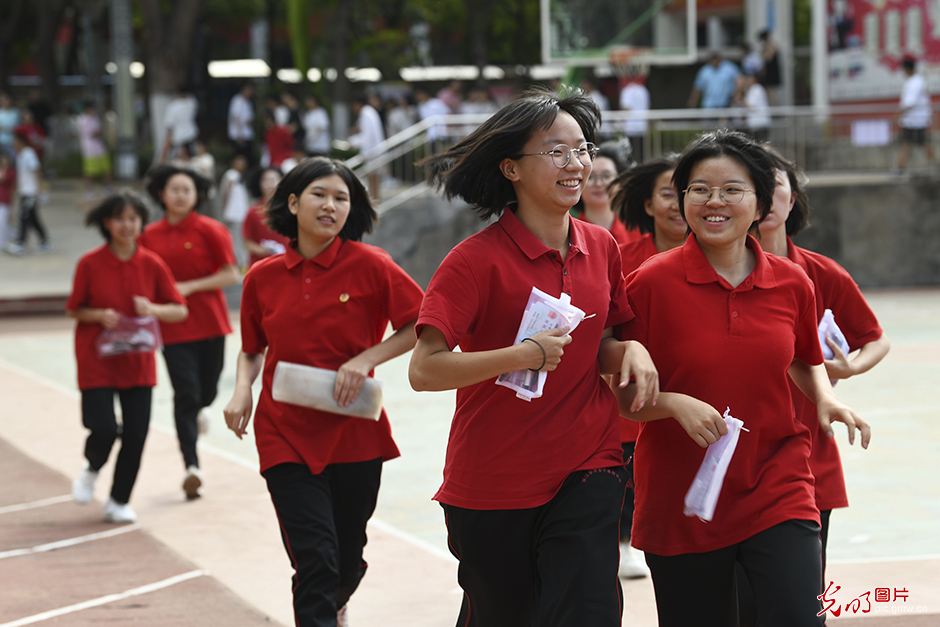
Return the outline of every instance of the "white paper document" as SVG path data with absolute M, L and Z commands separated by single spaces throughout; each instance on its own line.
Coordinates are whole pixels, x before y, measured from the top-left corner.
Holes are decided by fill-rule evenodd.
M 337 372 L 330 370 L 281 361 L 276 364 L 271 391 L 273 399 L 280 402 L 297 405 L 331 413 L 374 420 L 380 419 L 382 407 L 382 387 L 379 381 L 371 377 L 367 377 L 357 397 L 349 406 L 341 407 L 333 397 Z
M 515 345 L 540 332 L 566 326 L 570 335 L 585 317 L 585 312 L 571 304 L 570 295 L 564 293 L 558 298 L 553 297 L 533 286 L 514 344 Z M 529 401 L 542 395 L 547 375 L 545 371 L 533 372 L 529 370 L 518 370 L 501 375 L 496 379 L 496 384 L 515 390 L 518 398 Z
M 708 446 L 704 459 L 685 497 L 684 504 L 684 515 L 689 516 L 697 516 L 706 523 L 712 520 L 726 473 L 736 447 L 744 422 L 730 415 L 730 408 L 727 408 L 723 416 L 729 431 L 716 442 Z

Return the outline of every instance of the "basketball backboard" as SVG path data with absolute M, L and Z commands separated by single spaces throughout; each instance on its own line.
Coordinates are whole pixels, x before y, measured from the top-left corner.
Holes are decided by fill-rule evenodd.
M 642 56 L 645 63 L 653 65 L 687 64 L 696 60 L 696 2 L 681 0 L 540 0 L 542 49 L 543 63 L 576 66 L 598 65 L 609 61 L 611 50 L 617 48 L 643 48 Z

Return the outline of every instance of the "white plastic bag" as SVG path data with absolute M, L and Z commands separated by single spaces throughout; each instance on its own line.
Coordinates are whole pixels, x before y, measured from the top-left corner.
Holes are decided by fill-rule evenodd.
M 716 442 L 708 447 L 703 461 L 685 497 L 684 505 L 684 515 L 689 516 L 697 516 L 702 520 L 707 522 L 712 520 L 725 475 L 735 450 L 744 422 L 730 415 L 730 408 L 726 408 L 723 418 L 728 428 L 728 433 L 724 435 Z
M 540 332 L 566 326 L 570 335 L 585 317 L 585 313 L 571 304 L 570 295 L 562 293 L 560 298 L 553 297 L 533 286 L 513 345 L 515 345 Z M 519 399 L 529 401 L 542 395 L 547 375 L 545 371 L 518 370 L 500 375 L 494 383 L 515 390 Z
M 341 407 L 333 396 L 337 374 L 335 371 L 282 361 L 276 364 L 271 393 L 274 400 L 336 414 L 375 420 L 380 418 L 382 407 L 382 387 L 379 381 L 371 377 L 367 377 L 357 397 L 349 406 Z
M 845 354 L 850 353 L 850 348 L 844 335 L 834 320 L 834 315 L 830 309 L 826 309 L 820 322 L 818 328 L 818 334 L 823 354 L 825 359 L 832 359 L 834 355 L 833 351 L 828 345 L 826 341 L 827 337 L 832 340 L 840 349 Z
M 96 341 L 97 355 L 102 358 L 134 352 L 154 352 L 163 349 L 162 338 L 159 323 L 154 316 L 130 317 L 119 314 L 119 321 L 115 328 L 102 330 Z

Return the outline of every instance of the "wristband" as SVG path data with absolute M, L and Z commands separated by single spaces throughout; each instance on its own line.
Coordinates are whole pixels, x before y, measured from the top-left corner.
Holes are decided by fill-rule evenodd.
M 540 350 L 542 354 L 543 360 L 541 365 L 537 369 L 533 369 L 529 368 L 530 371 L 535 372 L 541 371 L 544 366 L 545 366 L 547 359 L 546 353 L 543 347 L 535 340 L 530 337 L 522 339 L 522 342 L 529 341 L 535 344 Z

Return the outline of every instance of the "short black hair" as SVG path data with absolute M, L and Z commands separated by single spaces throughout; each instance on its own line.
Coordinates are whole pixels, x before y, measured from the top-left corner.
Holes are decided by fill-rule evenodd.
M 198 211 L 207 200 L 211 184 L 209 180 L 191 168 L 166 164 L 157 166 L 147 174 L 146 191 L 165 212 L 166 208 L 159 194 L 164 190 L 170 178 L 178 174 L 182 174 L 191 178 L 197 192 L 197 198 L 194 210 Z
M 646 213 L 645 203 L 652 198 L 657 178 L 665 172 L 674 169 L 678 158 L 677 154 L 670 154 L 663 157 L 647 161 L 620 174 L 610 185 L 617 186 L 618 190 L 611 203 L 613 210 L 618 213 L 621 219 L 628 228 L 636 228 L 642 233 L 653 233 L 655 229 L 655 223 L 654 218 Z
M 787 159 L 769 144 L 765 143 L 765 148 L 773 160 L 775 169 L 786 173 L 791 187 L 791 192 L 795 197 L 795 202 L 786 221 L 786 234 L 791 237 L 797 234 L 810 225 L 809 217 L 810 211 L 808 196 L 805 190 L 806 176 L 796 165 L 794 161 Z
M 500 214 L 508 204 L 517 201 L 512 183 L 500 171 L 500 163 L 507 158 L 520 158 L 524 146 L 537 131 L 549 129 L 561 111 L 568 113 L 578 124 L 587 142 L 593 142 L 600 122 L 600 112 L 593 100 L 578 90 L 560 96 L 545 89 L 535 89 L 524 93 L 516 100 L 500 109 L 468 136 L 449 149 L 421 161 L 419 165 L 426 167 L 428 182 L 442 189 L 447 198 L 459 197 L 474 207 L 481 218 L 485 220 Z
M 313 157 L 304 160 L 288 172 L 280 182 L 265 210 L 267 222 L 271 229 L 288 238 L 295 239 L 298 235 L 297 217 L 290 212 L 288 204 L 291 195 L 298 196 L 315 180 L 335 174 L 339 176 L 346 183 L 349 190 L 350 210 L 345 224 L 339 234 L 340 238 L 347 241 L 360 241 L 364 234 L 371 233 L 378 219 L 365 188 L 352 170 L 342 161 L 326 157 Z
M 909 72 L 913 72 L 916 64 L 915 59 L 909 56 L 905 56 L 902 60 L 901 64 L 904 69 Z
M 147 224 L 149 217 L 149 213 L 143 199 L 135 193 L 128 190 L 123 190 L 118 193 L 109 196 L 87 213 L 84 222 L 85 226 L 96 226 L 107 242 L 111 240 L 110 232 L 105 228 L 104 223 L 106 219 L 112 218 L 120 215 L 127 206 L 132 207 L 140 217 L 143 225 Z
M 634 164 L 630 157 L 632 153 L 632 146 L 628 137 L 624 137 L 619 140 L 610 140 L 602 143 L 598 148 L 595 160 L 603 157 L 611 160 L 614 164 L 615 169 L 618 175 L 625 171 Z M 584 206 L 583 193 L 572 209 L 573 215 L 578 217 L 582 214 Z M 612 181 L 607 187 L 608 193 L 615 181 Z
M 702 160 L 726 156 L 732 158 L 746 169 L 755 187 L 755 194 L 760 212 L 760 218 L 752 223 L 750 230 L 754 235 L 759 236 L 758 224 L 768 215 L 771 207 L 775 184 L 774 164 L 769 154 L 762 145 L 741 132 L 724 129 L 719 129 L 701 135 L 690 143 L 679 158 L 674 171 L 673 180 L 679 195 L 678 199 L 681 214 L 685 219 L 685 196 L 683 192 L 688 186 L 689 177 L 694 166 Z
M 275 166 L 269 166 L 263 167 L 257 166 L 245 174 L 244 179 L 247 190 L 252 198 L 262 198 L 262 192 L 260 188 L 260 183 L 261 179 L 266 172 L 271 171 L 276 172 L 280 178 L 283 178 L 283 173 L 281 169 Z

